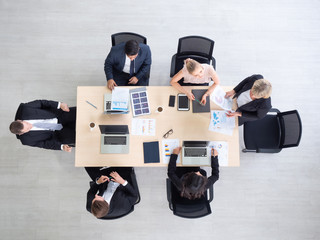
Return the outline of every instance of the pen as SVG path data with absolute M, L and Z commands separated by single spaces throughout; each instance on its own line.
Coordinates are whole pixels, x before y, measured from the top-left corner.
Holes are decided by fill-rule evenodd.
M 194 100 L 197 101 L 200 105 L 204 105 L 197 99 Z
M 88 101 L 86 100 L 87 103 L 97 109 L 97 107 Z

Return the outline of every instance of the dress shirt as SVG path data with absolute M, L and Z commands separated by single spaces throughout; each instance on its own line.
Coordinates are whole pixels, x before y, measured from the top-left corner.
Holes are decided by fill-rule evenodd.
M 110 181 L 108 184 L 107 188 L 103 194 L 102 196 L 109 205 L 111 200 L 111 199 L 116 190 L 120 184 L 116 182 Z M 123 186 L 126 186 L 128 182 L 126 180 L 125 183 L 124 182 Z
M 237 99 L 238 108 L 239 108 L 244 105 L 252 101 L 251 97 L 250 96 L 250 89 L 246 91 L 242 93 L 241 93 Z
M 130 58 L 126 55 L 125 64 L 124 65 L 123 72 L 130 74 L 130 66 L 131 62 Z

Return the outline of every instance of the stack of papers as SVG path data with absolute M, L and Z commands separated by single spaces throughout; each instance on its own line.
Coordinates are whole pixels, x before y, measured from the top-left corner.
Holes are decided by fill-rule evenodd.
M 115 87 L 112 93 L 111 110 L 128 111 L 129 103 L 129 89 L 125 88 L 124 88 Z
M 228 135 L 232 136 L 235 125 L 235 118 L 233 117 L 227 117 L 226 115 L 226 111 L 216 110 L 211 110 L 211 117 L 209 126 L 209 130 L 212 131 Z
M 216 104 L 223 109 L 228 110 L 230 111 L 232 108 L 232 98 L 225 98 L 225 94 L 226 94 L 222 88 L 218 85 L 219 86 L 216 86 L 210 97 L 211 100 Z
M 209 143 L 209 147 L 212 147 L 218 151 L 218 155 L 219 165 L 222 166 L 228 166 L 228 142 L 220 141 L 210 141 Z

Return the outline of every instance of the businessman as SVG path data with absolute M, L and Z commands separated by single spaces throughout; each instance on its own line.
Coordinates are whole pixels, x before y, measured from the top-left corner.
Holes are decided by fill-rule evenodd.
M 62 150 L 70 153 L 75 142 L 76 107 L 68 107 L 66 103 L 46 100 L 36 100 L 28 103 L 21 103 L 16 113 L 15 120 L 10 125 L 9 130 L 20 140 L 23 145 L 55 150 Z
M 139 86 L 149 86 L 149 78 L 151 63 L 151 52 L 149 46 L 138 42 L 134 40 L 130 40 L 125 43 L 121 43 L 117 45 L 112 47 L 106 59 L 104 68 L 106 76 L 107 82 L 107 86 L 111 91 L 116 86 L 124 86 L 128 85 Z
M 136 201 L 138 196 L 138 193 L 126 179 L 131 179 L 130 175 L 132 171 L 132 167 L 125 167 L 109 168 L 100 170 L 100 168 L 96 167 L 86 167 L 85 169 L 93 181 L 89 190 L 87 193 L 87 198 L 86 209 L 93 214 L 96 218 L 109 218 L 118 217 L 124 215 L 129 212 Z

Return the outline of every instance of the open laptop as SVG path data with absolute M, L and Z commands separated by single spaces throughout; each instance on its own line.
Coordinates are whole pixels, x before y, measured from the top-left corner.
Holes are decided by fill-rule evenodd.
M 105 94 L 104 95 L 104 114 L 127 114 L 129 112 L 129 108 L 125 109 L 127 110 L 120 109 L 122 110 L 116 109 L 112 109 L 112 93 L 107 93 Z
M 129 153 L 129 132 L 128 125 L 99 125 L 99 126 L 101 133 L 101 148 L 100 152 L 103 153 L 114 153 L 125 154 Z
M 187 165 L 199 165 L 211 165 L 211 154 L 210 150 L 208 146 L 209 142 L 205 141 L 183 141 L 182 152 L 182 165 L 186 166 Z

